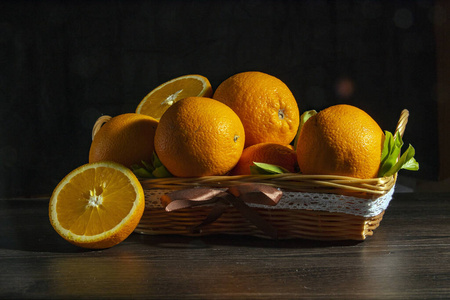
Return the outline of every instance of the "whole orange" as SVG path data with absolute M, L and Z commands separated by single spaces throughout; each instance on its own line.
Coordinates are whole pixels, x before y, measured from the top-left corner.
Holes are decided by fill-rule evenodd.
M 295 151 L 288 145 L 283 145 L 272 143 L 261 143 L 250 146 L 244 149 L 240 159 L 236 166 L 235 166 L 229 175 L 251 175 L 250 167 L 255 162 L 261 162 L 276 165 L 284 168 L 292 173 L 296 172 L 297 162 L 297 156 Z
M 157 120 L 149 116 L 133 113 L 126 113 L 114 117 L 104 124 L 95 135 L 91 144 L 89 155 L 89 163 L 104 161 L 112 161 L 130 167 L 135 164 L 141 164 L 142 161 L 151 162 L 154 150 L 154 137 L 158 124 Z
M 239 118 L 232 109 L 220 102 L 210 98 L 202 97 L 188 97 L 177 102 L 167 109 L 161 118 L 155 136 L 155 150 L 162 163 L 175 177 L 196 177 L 218 175 L 223 175 L 230 171 L 238 161 L 242 153 L 245 141 L 245 134 L 243 126 Z
M 303 174 L 315 174 L 338 175 L 360 178 L 373 178 L 377 177 L 381 158 L 381 152 L 384 140 L 384 134 L 381 128 L 372 117 L 362 110 L 356 107 L 349 105 L 342 104 L 329 107 L 310 117 L 302 127 L 298 141 L 297 148 L 297 157 L 300 170 Z
M 244 126 L 246 135 L 246 142 L 245 147 L 264 142 L 271 142 L 286 145 L 290 143 L 295 137 L 299 123 L 299 110 L 296 100 L 288 87 L 279 79 L 266 73 L 250 71 L 236 74 L 223 81 L 217 88 L 213 96 L 213 98 L 223 102 L 234 110 L 240 118 Z

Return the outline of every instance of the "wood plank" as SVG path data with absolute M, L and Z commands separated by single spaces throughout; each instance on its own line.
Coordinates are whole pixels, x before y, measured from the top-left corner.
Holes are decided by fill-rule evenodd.
M 339 299 L 364 298 L 395 298 L 402 299 L 450 297 L 450 238 L 448 216 L 450 209 L 450 194 L 396 194 L 380 226 L 372 237 L 363 242 L 321 242 L 301 240 L 275 241 L 252 237 L 232 236 L 185 237 L 177 236 L 150 236 L 133 234 L 121 244 L 109 249 L 98 251 L 84 250 L 71 245 L 58 236 L 48 223 L 47 210 L 48 200 L 0 200 L 0 298 L 109 298 L 184 299 L 240 299 L 335 298 Z

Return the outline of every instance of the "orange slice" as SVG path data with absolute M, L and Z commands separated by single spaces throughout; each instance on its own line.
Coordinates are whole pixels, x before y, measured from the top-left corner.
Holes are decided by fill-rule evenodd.
M 125 240 L 134 230 L 138 224 L 143 213 L 145 205 L 143 189 L 138 180 L 131 170 L 119 164 L 111 162 L 97 162 L 83 165 L 69 173 L 57 186 L 53 192 L 49 205 L 49 216 L 51 224 L 58 234 L 68 241 L 80 247 L 95 249 L 109 248 Z
M 136 109 L 136 113 L 147 115 L 159 120 L 165 111 L 176 102 L 184 98 L 197 96 L 198 97 L 211 97 L 213 93 L 211 85 L 209 81 L 206 77 L 199 75 L 185 75 L 173 79 L 160 85 L 145 96 Z

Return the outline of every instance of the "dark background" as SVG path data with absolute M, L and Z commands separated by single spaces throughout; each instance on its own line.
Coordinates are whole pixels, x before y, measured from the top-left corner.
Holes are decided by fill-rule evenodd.
M 416 157 L 421 167 L 419 172 L 404 171 L 408 176 L 437 180 L 439 164 L 436 83 L 436 46 L 434 28 L 445 23 L 448 15 L 435 1 L 226 1 L 0 1 L 0 197 L 48 196 L 60 180 L 73 169 L 87 162 L 93 123 L 102 114 L 114 115 L 134 111 L 141 99 L 156 86 L 172 78 L 187 74 L 200 74 L 208 77 L 214 89 L 226 78 L 238 72 L 254 70 L 265 72 L 282 79 L 291 89 L 299 104 L 300 111 L 312 109 L 319 110 L 337 103 L 353 104 L 365 110 L 386 130 L 394 131 L 401 110 L 406 107 L 411 112 L 404 139 L 416 148 Z M 337 87 L 343 78 L 354 85 L 354 92 L 339 93 Z

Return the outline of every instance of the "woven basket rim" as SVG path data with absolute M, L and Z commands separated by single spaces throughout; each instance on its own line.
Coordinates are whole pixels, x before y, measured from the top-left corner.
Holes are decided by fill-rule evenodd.
M 194 187 L 225 187 L 253 183 L 271 185 L 286 190 L 300 192 L 331 193 L 357 195 L 369 197 L 378 197 L 387 194 L 395 184 L 397 176 L 396 174 L 388 177 L 375 178 L 371 179 L 361 179 L 343 176 L 333 175 L 305 175 L 294 173 L 282 173 L 284 174 L 266 175 L 250 175 L 228 176 L 208 176 L 196 178 L 179 178 L 175 177 L 151 179 L 140 179 L 141 184 L 144 189 L 182 189 Z

